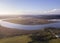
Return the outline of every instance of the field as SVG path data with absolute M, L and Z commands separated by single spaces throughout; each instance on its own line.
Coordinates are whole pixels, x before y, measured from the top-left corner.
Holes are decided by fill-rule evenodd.
M 21 35 L 23 36 L 18 36 L 12 37 L 1 39 L 0 38 L 0 43 L 27 43 L 31 41 L 31 38 L 27 37 L 30 35 Z M 60 39 L 53 39 L 48 42 L 49 43 L 60 43 Z
M 27 43 L 31 41 L 31 38 L 28 37 L 28 35 L 25 35 L 21 36 L 17 36 L 9 38 L 0 39 L 0 43 Z M 52 39 L 54 40 L 51 40 L 47 43 L 60 43 L 60 39 Z
M 32 40 L 27 36 L 29 35 L 24 35 L 22 36 L 17 36 L 9 38 L 0 39 L 0 43 L 27 43 Z
M 24 18 L 20 17 L 22 18 L 15 18 L 3 20 L 5 21 L 18 24 L 30 25 L 35 25 L 44 24 L 53 23 L 53 21 L 48 21 L 47 19 L 43 19 L 31 18 Z
M 49 42 L 51 43 L 60 43 L 60 39 L 54 39 Z

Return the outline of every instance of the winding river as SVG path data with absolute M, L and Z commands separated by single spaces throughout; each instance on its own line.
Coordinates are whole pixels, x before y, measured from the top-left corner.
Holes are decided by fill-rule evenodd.
M 52 23 L 39 25 L 25 25 L 12 23 L 2 20 L 0 20 L 0 25 L 4 27 L 11 28 L 21 29 L 28 30 L 33 30 L 42 29 L 46 27 L 51 27 L 60 28 L 60 22 Z

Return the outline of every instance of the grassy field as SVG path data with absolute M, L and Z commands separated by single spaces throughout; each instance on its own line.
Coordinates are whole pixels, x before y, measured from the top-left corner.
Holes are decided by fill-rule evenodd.
M 60 39 L 53 39 L 52 41 L 51 39 L 49 43 L 60 43 Z
M 29 35 L 24 35 L 22 36 L 17 36 L 8 38 L 0 39 L 0 43 L 27 43 L 32 40 L 27 36 Z
M 31 38 L 29 38 L 29 35 L 21 35 L 23 36 L 18 36 L 6 38 L 0 39 L 0 43 L 27 43 L 31 41 Z M 60 39 L 53 39 L 48 42 L 49 43 L 60 43 Z

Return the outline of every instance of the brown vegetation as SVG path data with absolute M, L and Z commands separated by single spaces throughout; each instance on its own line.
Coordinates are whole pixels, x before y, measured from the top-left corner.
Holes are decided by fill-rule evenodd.
M 52 21 L 48 21 L 47 19 L 43 19 L 31 18 L 15 18 L 15 19 L 3 20 L 6 21 L 13 23 L 21 24 L 28 25 L 34 25 L 45 24 L 52 23 Z

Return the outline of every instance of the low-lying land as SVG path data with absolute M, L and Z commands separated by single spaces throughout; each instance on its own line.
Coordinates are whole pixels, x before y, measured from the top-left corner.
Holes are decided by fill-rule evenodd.
M 47 19 L 43 19 L 31 18 L 14 18 L 16 19 L 13 18 L 11 19 L 7 19 L 3 21 L 5 21 L 18 24 L 30 25 L 35 25 L 44 24 L 53 23 L 53 21 L 48 21 Z

